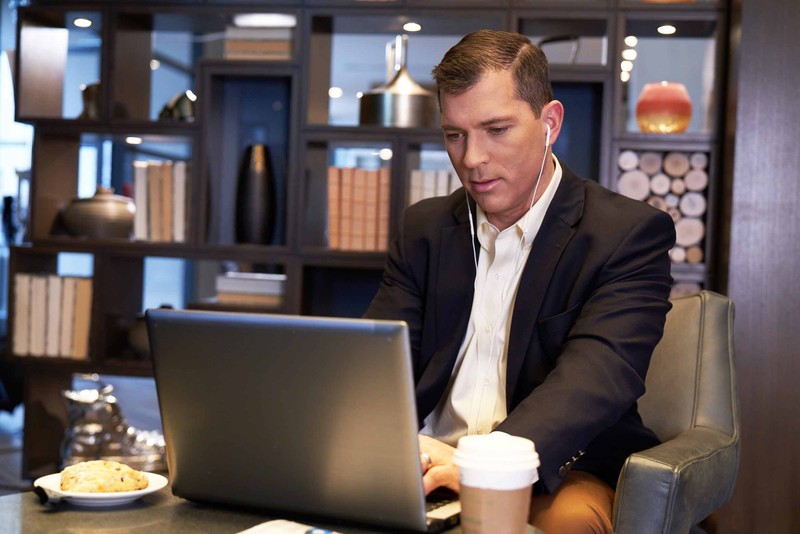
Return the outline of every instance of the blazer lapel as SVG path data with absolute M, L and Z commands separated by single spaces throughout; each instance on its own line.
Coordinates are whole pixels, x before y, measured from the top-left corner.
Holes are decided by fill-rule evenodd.
M 585 193 L 584 182 L 562 164 L 562 176 L 559 188 L 550 205 L 532 246 L 525 268 L 521 277 L 513 314 L 509 340 L 506 383 L 506 405 L 511 408 L 518 376 L 536 326 L 542 301 L 547 290 L 559 259 L 568 243 L 575 233 L 574 226 L 582 216 Z

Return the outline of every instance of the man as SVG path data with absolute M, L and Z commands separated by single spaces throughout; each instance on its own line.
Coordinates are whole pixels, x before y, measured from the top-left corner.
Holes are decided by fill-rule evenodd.
M 409 324 L 421 431 L 420 447 L 428 467 L 423 477 L 426 491 L 442 486 L 458 491 L 458 473 L 451 460 L 458 437 L 473 433 L 504 432 L 532 439 L 541 458 L 540 479 L 534 489 L 530 521 L 549 533 L 610 531 L 615 482 L 627 455 L 657 444 L 657 437 L 643 426 L 636 408 L 653 348 L 662 334 L 671 282 L 668 250 L 675 244 L 672 219 L 644 203 L 627 199 L 577 177 L 551 154 L 551 147 L 558 139 L 564 117 L 563 105 L 552 98 L 547 61 L 542 52 L 520 34 L 483 30 L 465 36 L 432 71 L 438 90 L 446 149 L 464 187 L 447 197 L 424 200 L 407 209 L 391 248 L 382 284 L 368 311 L 368 317 L 404 320 Z

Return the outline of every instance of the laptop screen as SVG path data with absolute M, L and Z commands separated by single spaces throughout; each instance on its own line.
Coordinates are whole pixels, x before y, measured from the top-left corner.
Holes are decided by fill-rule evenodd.
M 407 327 L 403 322 L 171 310 L 158 309 L 146 312 L 173 493 L 188 499 L 250 506 L 425 531 L 425 509 L 418 452 L 417 423 Z

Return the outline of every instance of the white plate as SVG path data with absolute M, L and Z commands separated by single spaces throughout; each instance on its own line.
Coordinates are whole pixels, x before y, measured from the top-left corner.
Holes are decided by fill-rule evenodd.
M 49 493 L 73 504 L 82 506 L 99 507 L 116 506 L 132 502 L 146 495 L 162 489 L 168 484 L 168 480 L 163 476 L 159 474 L 144 472 L 148 479 L 148 487 L 142 490 L 119 492 L 78 492 L 64 491 L 60 489 L 60 473 L 53 474 L 41 477 L 34 481 L 34 485 L 42 488 Z

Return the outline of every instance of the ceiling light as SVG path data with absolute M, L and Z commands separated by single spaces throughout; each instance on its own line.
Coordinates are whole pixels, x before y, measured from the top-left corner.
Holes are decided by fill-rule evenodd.
M 93 23 L 90 19 L 82 17 L 78 18 L 76 18 L 73 22 L 74 26 L 81 28 L 87 28 L 91 27 Z
M 620 80 L 624 83 L 629 81 L 631 76 L 630 73 L 631 72 L 623 71 L 621 72 L 620 73 Z
M 637 54 L 636 50 L 632 49 L 629 48 L 622 51 L 621 55 L 624 60 L 627 60 L 632 61 L 636 59 L 637 55 Z
M 391 149 L 387 148 L 382 148 L 378 153 L 379 158 L 382 160 L 387 161 L 392 159 L 393 153 Z
M 129 136 L 124 140 L 129 144 L 134 145 L 138 145 L 142 143 L 143 139 L 140 137 L 133 136 Z
M 197 100 L 197 96 L 190 90 L 186 90 L 185 93 L 187 97 L 190 101 L 194 102 Z
M 343 91 L 341 88 L 337 87 L 330 87 L 328 93 L 329 97 L 334 99 L 343 97 Z
M 662 34 L 663 35 L 672 35 L 676 33 L 676 29 L 675 26 L 669 24 L 665 24 L 657 28 L 658 33 Z
M 625 60 L 621 62 L 620 67 L 621 71 L 625 72 L 629 72 L 632 71 L 633 67 L 633 63 L 631 61 Z
M 631 35 L 625 37 L 624 42 L 627 46 L 632 48 L 636 46 L 638 43 L 638 38 L 635 36 Z
M 156 59 L 151 59 L 150 62 L 150 69 L 153 71 L 158 70 L 156 69 L 160 68 L 160 61 Z
M 408 32 L 417 32 L 421 30 L 422 29 L 421 25 L 415 22 L 408 22 L 403 25 L 403 29 Z
M 234 15 L 233 20 L 234 25 L 238 27 L 284 28 L 292 28 L 296 26 L 296 16 L 290 14 L 268 13 L 246 13 Z

